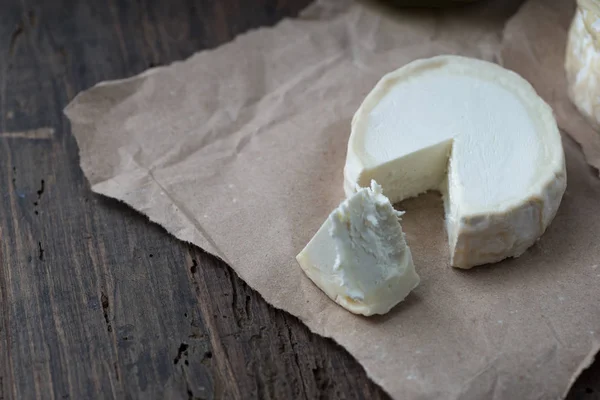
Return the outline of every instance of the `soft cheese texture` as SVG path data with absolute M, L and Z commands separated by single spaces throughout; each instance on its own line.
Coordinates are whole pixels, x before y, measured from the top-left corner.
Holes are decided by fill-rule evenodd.
M 373 179 L 380 183 L 393 203 L 429 190 L 439 190 L 443 194 L 452 266 L 467 268 L 520 255 L 540 237 L 555 216 L 566 186 L 565 162 L 560 135 L 551 109 L 520 76 L 497 65 L 484 61 L 455 56 L 440 56 L 413 62 L 385 76 L 366 98 L 353 119 L 344 174 L 346 195 L 351 196 L 357 186 L 364 187 Z
M 394 210 L 388 198 L 382 194 L 381 186 L 371 181 L 371 187 L 361 188 L 344 201 L 330 215 L 304 249 L 298 254 L 297 259 L 302 268 L 311 280 L 333 300 L 351 312 L 365 315 L 384 314 L 406 297 L 419 284 L 419 277 L 415 271 L 411 253 L 406 243 L 399 220 L 400 213 Z
M 569 31 L 566 53 L 565 66 L 569 87 L 569 96 L 578 109 L 586 118 L 594 128 L 600 132 L 600 2 L 596 0 L 579 0 L 577 10 Z

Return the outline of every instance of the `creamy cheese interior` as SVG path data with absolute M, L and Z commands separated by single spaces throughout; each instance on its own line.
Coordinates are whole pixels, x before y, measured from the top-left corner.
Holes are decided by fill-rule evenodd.
M 419 284 L 419 278 L 415 271 L 410 250 L 405 241 L 404 234 L 398 219 L 400 214 L 394 210 L 388 198 L 382 194 L 380 186 L 373 181 L 370 188 L 362 188 L 349 198 L 343 201 L 330 215 L 309 243 L 297 256 L 297 260 L 309 278 L 332 299 L 350 311 L 365 315 L 384 314 L 401 301 Z
M 334 238 L 336 257 L 332 270 L 337 272 L 336 276 L 340 281 L 340 285 L 346 288 L 348 300 L 360 302 L 365 301 L 365 297 L 373 292 L 373 287 L 380 291 L 390 289 L 392 285 L 386 285 L 386 282 L 391 282 L 403 276 L 412 264 L 412 259 L 410 251 L 406 244 L 402 230 L 398 220 L 400 213 L 396 212 L 387 198 L 382 195 L 380 186 L 372 182 L 372 191 L 363 190 L 347 202 L 342 203 L 330 216 L 331 224 L 329 235 Z M 369 299 L 372 304 L 374 299 Z
M 369 114 L 363 137 L 366 173 L 360 179 L 367 181 L 374 179 L 381 182 L 392 202 L 416 195 L 427 190 L 439 188 L 446 175 L 449 156 L 449 195 L 473 213 L 489 211 L 491 205 L 498 205 L 517 198 L 533 184 L 546 155 L 540 145 L 540 129 L 526 101 L 504 86 L 484 75 L 469 75 L 459 68 L 426 69 L 392 86 Z M 369 157 L 374 160 L 373 165 L 389 162 L 389 170 L 384 172 L 385 176 L 369 176 Z M 373 175 L 381 175 L 383 170 L 379 169 Z M 402 184 L 392 184 L 395 179 Z

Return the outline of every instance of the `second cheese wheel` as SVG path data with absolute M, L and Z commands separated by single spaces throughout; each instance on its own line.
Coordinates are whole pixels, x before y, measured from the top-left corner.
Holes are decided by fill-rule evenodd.
M 578 8 L 570 28 L 567 43 L 565 66 L 569 88 L 569 96 L 580 112 L 596 130 L 600 133 L 600 0 L 578 0 Z

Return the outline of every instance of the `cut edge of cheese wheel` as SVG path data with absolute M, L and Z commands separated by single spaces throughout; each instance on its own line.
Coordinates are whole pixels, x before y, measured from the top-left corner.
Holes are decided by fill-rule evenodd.
M 552 110 L 537 94 L 531 85 L 517 74 L 490 62 L 458 56 L 444 55 L 412 62 L 384 76 L 367 96 L 353 118 L 344 175 L 344 187 L 347 197 L 373 180 L 378 182 L 393 203 L 433 190 L 441 192 L 444 203 L 451 266 L 462 268 L 497 262 L 509 257 L 518 257 L 542 235 L 556 214 L 566 187 L 566 170 L 561 138 Z

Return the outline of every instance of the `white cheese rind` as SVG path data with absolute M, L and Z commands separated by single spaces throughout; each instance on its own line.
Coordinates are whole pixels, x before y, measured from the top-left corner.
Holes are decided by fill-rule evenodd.
M 406 243 L 399 221 L 400 213 L 394 210 L 387 197 L 382 194 L 380 186 L 373 181 L 370 188 L 362 188 L 340 204 L 329 216 L 315 235 L 302 251 L 297 256 L 297 260 L 308 277 L 330 298 L 352 313 L 367 315 L 384 314 L 406 297 L 419 284 L 419 277 L 415 270 L 410 250 Z
M 600 4 L 589 1 L 580 1 L 568 34 L 565 62 L 565 68 L 567 77 L 569 97 L 580 112 L 595 129 L 600 132 Z
M 393 203 L 429 190 L 440 190 L 444 198 L 451 262 L 454 267 L 467 268 L 519 256 L 541 236 L 556 214 L 566 186 L 566 171 L 560 134 L 551 109 L 535 92 L 531 85 L 515 73 L 488 62 L 456 56 L 440 56 L 429 59 L 415 61 L 383 77 L 363 102 L 353 118 L 344 175 L 346 195 L 351 196 L 355 187 L 363 187 L 373 179 L 380 183 Z

